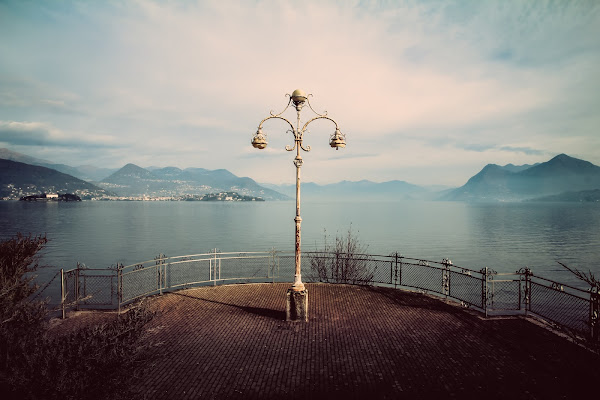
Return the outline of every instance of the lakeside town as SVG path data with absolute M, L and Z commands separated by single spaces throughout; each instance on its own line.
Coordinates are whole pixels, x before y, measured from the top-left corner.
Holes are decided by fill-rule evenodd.
M 241 195 L 236 192 L 220 192 L 201 195 L 160 196 L 162 197 L 148 196 L 103 196 L 83 195 L 83 200 L 100 201 L 230 201 L 234 202 L 245 201 L 266 201 L 260 197 Z M 17 200 L 22 201 L 34 202 L 38 201 L 42 202 L 63 201 L 82 201 L 82 197 L 75 194 L 65 193 L 66 194 L 52 193 L 41 193 L 41 194 L 22 196 Z M 16 198 L 4 198 L 1 200 L 16 200 Z

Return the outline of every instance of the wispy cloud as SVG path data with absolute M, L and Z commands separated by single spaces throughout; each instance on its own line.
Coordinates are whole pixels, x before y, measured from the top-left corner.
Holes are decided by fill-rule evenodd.
M 4 143 L 4 145 L 29 146 L 46 146 L 77 147 L 82 146 L 108 148 L 115 147 L 117 142 L 114 137 L 94 135 L 87 135 L 80 137 L 67 134 L 49 124 L 37 122 L 0 121 L 0 143 Z

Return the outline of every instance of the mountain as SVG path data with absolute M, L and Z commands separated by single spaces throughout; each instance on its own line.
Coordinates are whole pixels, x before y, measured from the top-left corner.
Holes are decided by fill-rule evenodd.
M 280 200 L 289 199 L 285 195 L 259 185 L 252 179 L 245 177 L 240 178 L 225 169 L 209 170 L 201 168 L 188 168 L 184 170 L 174 167 L 158 168 L 150 171 L 133 164 L 128 164 L 100 182 L 100 186 L 117 193 L 121 196 L 132 197 L 146 196 L 151 197 L 170 197 L 186 195 L 197 195 L 218 192 L 237 192 L 241 195 L 259 197 L 270 200 Z
M 81 165 L 74 168 L 79 175 L 74 175 L 81 179 L 95 182 L 100 181 L 118 170 L 115 168 L 107 168 L 97 167 L 90 165 Z
M 108 176 L 117 170 L 116 169 L 102 168 L 86 165 L 74 167 L 64 164 L 58 164 L 50 162 L 51 161 L 36 158 L 20 153 L 9 150 L 5 148 L 0 148 L 0 159 L 4 159 L 28 164 L 46 167 L 87 181 L 98 181 Z
M 511 172 L 519 172 L 532 167 L 535 166 L 539 165 L 539 163 L 535 163 L 537 164 L 529 165 L 530 164 L 518 165 L 518 166 L 511 164 L 504 165 L 502 168 Z
M 17 199 L 24 196 L 46 193 L 76 194 L 82 198 L 105 197 L 112 194 L 106 190 L 72 176 L 53 169 L 0 158 L 0 198 L 7 199 Z
M 589 162 L 571 157 L 564 154 L 561 154 L 546 162 L 523 168 L 510 165 L 504 167 L 493 164 L 488 164 L 477 174 L 468 180 L 466 184 L 461 187 L 441 195 L 440 200 L 461 201 L 519 201 L 538 197 L 554 195 L 562 193 L 589 190 L 600 188 L 600 168 Z
M 15 152 L 5 148 L 0 148 L 0 159 L 9 160 L 29 164 L 36 165 L 40 165 L 44 163 L 50 163 L 50 161 L 35 158 L 21 153 Z
M 383 200 L 406 199 L 424 199 L 433 192 L 419 186 L 402 181 L 396 180 L 379 183 L 366 180 L 360 181 L 343 181 L 331 184 L 321 185 L 311 182 L 301 183 L 301 195 L 305 198 L 335 200 L 341 201 L 346 200 Z M 279 191 L 291 197 L 295 197 L 295 184 L 283 185 L 274 185 L 262 184 Z

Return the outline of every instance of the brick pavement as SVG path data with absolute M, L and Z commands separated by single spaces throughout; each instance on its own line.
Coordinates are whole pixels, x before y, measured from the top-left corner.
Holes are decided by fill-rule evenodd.
M 523 318 L 485 319 L 475 312 L 423 295 L 386 288 L 320 284 L 309 284 L 309 323 L 285 322 L 285 292 L 290 284 L 247 284 L 191 289 L 154 297 L 149 304 L 160 313 L 151 323 L 145 341 L 156 343 L 138 389 L 149 399 L 284 399 L 323 398 L 378 399 L 447 397 L 456 398 L 522 398 L 526 399 L 581 398 L 600 382 L 600 357 Z

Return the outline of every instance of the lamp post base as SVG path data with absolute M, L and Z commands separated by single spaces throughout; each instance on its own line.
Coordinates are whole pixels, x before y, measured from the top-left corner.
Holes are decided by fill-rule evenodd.
M 286 292 L 286 321 L 301 321 L 308 322 L 308 292 L 306 289 L 301 291 L 297 291 L 291 288 Z

